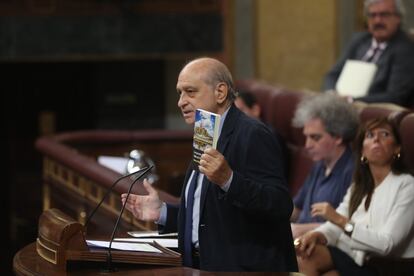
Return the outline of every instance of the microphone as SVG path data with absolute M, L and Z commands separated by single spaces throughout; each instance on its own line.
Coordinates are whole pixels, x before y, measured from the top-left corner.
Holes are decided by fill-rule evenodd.
M 127 196 L 125 202 L 122 206 L 121 210 L 119 214 L 110 239 L 108 248 L 107 257 L 107 268 L 104 272 L 112 272 L 115 270 L 112 266 L 112 261 L 111 248 L 119 223 L 125 208 L 127 202 L 134 184 L 140 179 L 148 172 L 154 167 L 154 165 L 150 165 L 150 166 L 139 171 L 143 171 L 141 175 L 140 175 L 133 181 L 129 187 L 127 194 Z
M 95 213 L 99 208 L 104 201 L 113 189 L 117 184 L 121 180 L 139 173 L 144 171 L 143 176 L 147 171 L 145 171 L 149 168 L 147 167 L 144 168 L 139 170 L 120 177 L 109 187 L 106 193 L 102 199 L 97 205 L 94 209 L 90 214 L 87 219 L 84 226 L 85 228 L 86 229 L 91 220 L 91 219 Z M 137 178 L 139 179 L 142 175 Z M 136 178 L 134 182 L 137 180 Z

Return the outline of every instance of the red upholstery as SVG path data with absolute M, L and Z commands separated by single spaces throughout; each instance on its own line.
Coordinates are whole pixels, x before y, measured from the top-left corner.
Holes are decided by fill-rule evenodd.
M 360 118 L 362 122 L 364 122 L 368 120 L 383 116 L 388 117 L 397 125 L 399 125 L 404 116 L 405 116 L 411 112 L 411 111 L 405 108 L 392 104 L 367 104 L 362 107 L 362 108 L 360 112 Z
M 241 90 L 247 91 L 252 93 L 257 97 L 258 102 L 262 109 L 262 120 L 267 124 L 273 127 L 285 140 L 290 154 L 288 184 L 292 195 L 295 195 L 304 181 L 312 165 L 312 162 L 307 155 L 304 149 L 305 138 L 301 130 L 292 126 L 292 120 L 297 105 L 306 94 L 300 91 L 289 90 L 278 86 L 274 86 L 261 81 L 250 79 L 248 80 L 240 80 L 236 82 L 236 87 Z M 364 122 L 370 119 L 382 116 L 387 116 L 393 120 L 398 125 L 411 111 L 398 105 L 385 103 L 377 104 L 368 104 L 360 103 L 354 103 L 359 110 L 361 122 Z M 408 152 L 406 158 L 408 158 L 413 169 L 414 169 L 414 146 L 404 145 Z M 414 129 L 410 122 L 414 119 L 407 119 L 404 123 L 404 134 L 408 137 L 414 137 L 414 133 L 408 133 L 408 128 Z M 407 142 L 410 138 L 405 138 Z
M 236 82 L 246 91 L 249 91 L 257 96 L 263 112 L 263 118 L 264 122 L 270 125 L 279 132 L 287 144 L 290 155 L 288 182 L 291 195 L 295 195 L 303 183 L 312 165 L 312 161 L 309 158 L 304 147 L 305 138 L 301 130 L 292 126 L 292 119 L 297 105 L 305 94 L 299 91 L 294 91 L 272 86 L 264 83 L 253 80 Z M 403 157 L 414 174 L 414 114 L 412 111 L 394 104 L 368 104 L 355 102 L 355 106 L 359 109 L 360 118 L 362 122 L 375 118 L 383 116 L 387 116 L 397 124 L 401 135 L 403 151 Z M 387 257 L 375 257 L 367 264 L 373 266 L 379 270 L 381 275 L 409 275 L 406 273 L 414 271 L 414 258 L 406 259 L 394 259 Z
M 414 113 L 411 113 L 403 118 L 401 121 L 399 129 L 401 137 L 402 143 L 402 155 L 406 163 L 409 168 L 411 173 L 414 174 L 414 141 L 413 143 L 414 137 Z
M 292 144 L 288 144 L 290 154 L 289 167 L 289 177 L 288 175 L 289 190 L 292 197 L 299 191 L 307 177 L 312 166 L 313 162 L 308 156 L 307 152 L 305 148 L 301 146 L 296 146 Z
M 288 184 L 291 195 L 294 196 L 300 188 L 304 181 L 313 163 L 308 157 L 303 147 L 305 140 L 302 130 L 292 126 L 292 119 L 297 105 L 304 95 L 302 92 L 290 90 L 270 85 L 263 82 L 252 80 L 241 80 L 236 82 L 236 87 L 241 90 L 247 91 L 255 95 L 262 110 L 262 120 L 267 124 L 275 129 L 282 137 L 285 141 L 287 145 L 289 153 L 289 164 Z
M 271 98 L 273 94 L 279 93 L 279 88 L 266 83 L 255 80 L 237 80 L 236 83 L 236 91 L 246 91 L 252 93 L 256 97 L 257 101 L 261 108 L 261 118 L 264 122 L 268 116 L 269 110 L 268 106 Z
M 281 89 L 279 93 L 273 94 L 270 101 L 270 105 L 268 115 L 266 122 L 279 132 L 279 133 L 284 139 L 287 145 L 290 154 L 289 159 L 289 170 L 288 179 L 289 189 L 292 196 L 296 194 L 305 180 L 313 164 L 312 160 L 308 156 L 304 148 L 305 138 L 302 132 L 302 129 L 292 126 L 292 120 L 298 103 L 301 101 L 305 94 L 301 92 L 284 89 Z
M 284 139 L 286 139 L 288 142 L 298 146 L 304 146 L 305 138 L 303 134 L 301 129 L 296 128 L 292 126 L 292 121 L 297 105 L 301 100 L 304 95 L 302 92 L 283 89 L 281 89 L 279 93 L 273 94 L 270 100 L 270 103 L 268 115 L 265 119 L 267 123 L 277 129 Z
M 414 114 L 412 111 L 393 104 L 367 104 L 361 109 L 360 114 L 361 121 L 364 122 L 370 119 L 385 116 L 392 120 L 399 128 L 400 135 L 401 135 L 403 151 L 403 157 L 406 163 L 410 169 L 411 173 L 414 173 L 414 144 L 411 142 L 414 138 Z

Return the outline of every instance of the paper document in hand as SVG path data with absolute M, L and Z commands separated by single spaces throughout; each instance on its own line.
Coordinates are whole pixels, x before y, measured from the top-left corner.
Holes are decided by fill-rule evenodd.
M 355 98 L 361 97 L 367 95 L 369 89 L 373 80 L 377 70 L 377 66 L 375 63 L 371 63 L 357 60 L 347 60 L 344 66 L 336 84 L 335 88 L 339 95 L 344 96 L 351 96 Z
M 155 253 L 162 253 L 160 250 L 151 245 L 146 243 L 126 242 L 113 242 L 111 246 L 112 250 L 113 249 L 128 251 L 137 251 Z M 90 240 L 86 240 L 88 246 L 100 247 L 105 248 L 109 248 L 109 242 L 107 241 Z

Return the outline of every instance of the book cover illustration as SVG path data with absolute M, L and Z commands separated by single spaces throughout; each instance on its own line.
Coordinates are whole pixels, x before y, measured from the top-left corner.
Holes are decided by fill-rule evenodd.
M 221 115 L 217 114 L 200 109 L 197 109 L 195 115 L 194 133 L 193 140 L 193 159 L 197 168 L 200 161 L 200 158 L 205 149 L 212 147 L 216 149 L 219 133 L 220 121 Z

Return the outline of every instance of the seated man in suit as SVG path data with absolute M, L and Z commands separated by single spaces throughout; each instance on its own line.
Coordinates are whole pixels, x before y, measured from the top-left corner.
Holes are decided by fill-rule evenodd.
M 256 97 L 251 93 L 246 91 L 237 91 L 237 96 L 234 103 L 236 107 L 242 111 L 247 115 L 258 120 L 260 120 L 261 112 L 261 108 L 257 101 Z
M 413 78 L 414 66 L 414 43 L 402 29 L 401 24 L 404 13 L 404 9 L 402 0 L 365 0 L 365 14 L 367 18 L 368 31 L 355 34 L 345 51 L 333 68 L 326 74 L 323 85 L 323 90 L 335 90 L 336 83 L 347 60 L 359 60 L 376 63 L 378 69 L 377 70 L 367 95 L 356 99 L 366 102 L 390 102 L 404 106 L 411 107 L 414 103 L 412 102 L 413 98 L 410 94 L 413 90 L 414 86 Z M 349 98 L 350 102 L 354 99 Z
M 326 220 L 314 214 L 314 209 L 331 207 L 336 208 L 343 198 L 352 180 L 354 165 L 353 155 L 349 144 L 354 139 L 359 123 L 359 118 L 357 113 L 353 106 L 342 99 L 330 94 L 323 94 L 310 97 L 306 97 L 299 103 L 293 119 L 293 124 L 297 127 L 303 127 L 303 132 L 306 138 L 306 142 L 305 147 L 311 158 L 315 163 L 303 185 L 294 199 L 294 210 L 291 219 L 293 236 L 295 238 L 315 228 Z
M 293 207 L 281 166 L 279 145 L 275 137 L 264 124 L 247 116 L 233 105 L 235 93 L 231 74 L 225 65 L 216 59 L 208 58 L 198 58 L 188 63 L 180 72 L 177 83 L 178 105 L 187 124 L 193 125 L 195 121 L 195 111 L 199 108 L 221 115 L 221 127 L 217 149 L 209 148 L 202 153 L 198 167 L 190 163 L 184 182 L 180 206 L 171 206 L 160 201 L 157 191 L 145 179 L 143 183 L 148 195 L 131 195 L 127 201 L 126 194 L 121 195 L 126 207 L 140 220 L 157 222 L 164 232 L 178 232 L 179 249 L 183 257 L 183 265 L 210 271 L 298 271 L 289 220 Z

